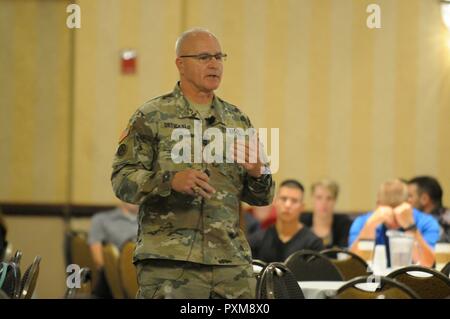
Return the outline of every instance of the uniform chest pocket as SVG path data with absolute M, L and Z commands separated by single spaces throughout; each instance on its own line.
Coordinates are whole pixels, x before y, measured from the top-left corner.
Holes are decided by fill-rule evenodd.
M 176 164 L 184 163 L 188 163 L 192 162 L 193 148 L 194 147 L 193 142 L 192 133 L 187 129 L 181 128 L 176 129 L 165 129 L 161 134 L 158 146 L 159 148 L 159 158 L 172 161 Z
M 179 171 L 184 170 L 190 168 L 195 168 L 196 165 L 193 162 L 193 143 L 191 138 L 191 134 L 186 134 L 183 138 L 177 139 L 179 140 L 171 139 L 171 135 L 162 137 L 161 138 L 158 145 L 158 162 L 160 170 Z

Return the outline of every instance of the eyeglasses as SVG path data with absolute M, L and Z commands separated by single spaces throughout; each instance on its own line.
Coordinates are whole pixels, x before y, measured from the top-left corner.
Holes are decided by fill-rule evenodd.
M 220 62 L 225 61 L 226 61 L 227 55 L 228 54 L 220 53 L 214 54 L 214 55 L 206 53 L 201 53 L 203 54 L 193 55 L 184 55 L 179 57 L 182 58 L 194 58 L 203 63 L 207 63 L 211 61 L 213 57 L 215 60 Z

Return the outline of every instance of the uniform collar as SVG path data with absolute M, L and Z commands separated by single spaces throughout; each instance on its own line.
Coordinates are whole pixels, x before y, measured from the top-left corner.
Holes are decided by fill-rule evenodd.
M 188 101 L 183 94 L 180 87 L 180 82 L 178 81 L 174 87 L 173 94 L 176 98 L 177 102 L 177 111 L 179 118 L 193 118 L 200 119 L 200 118 L 197 112 L 191 108 Z M 216 117 L 217 122 L 221 123 L 225 126 L 224 107 L 223 102 L 215 95 L 214 95 L 212 103 L 213 112 Z

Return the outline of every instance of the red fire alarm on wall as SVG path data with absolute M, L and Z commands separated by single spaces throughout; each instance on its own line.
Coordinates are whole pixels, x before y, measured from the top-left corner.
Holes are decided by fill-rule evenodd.
M 121 68 L 122 74 L 134 74 L 136 73 L 137 61 L 137 54 L 135 50 L 130 50 L 129 49 L 121 51 Z

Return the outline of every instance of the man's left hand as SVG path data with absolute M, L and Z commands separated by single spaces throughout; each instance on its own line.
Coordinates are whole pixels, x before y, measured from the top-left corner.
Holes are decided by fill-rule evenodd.
M 394 215 L 399 225 L 403 228 L 407 228 L 414 224 L 415 223 L 413 215 L 413 211 L 412 206 L 408 203 L 405 202 L 394 208 Z

